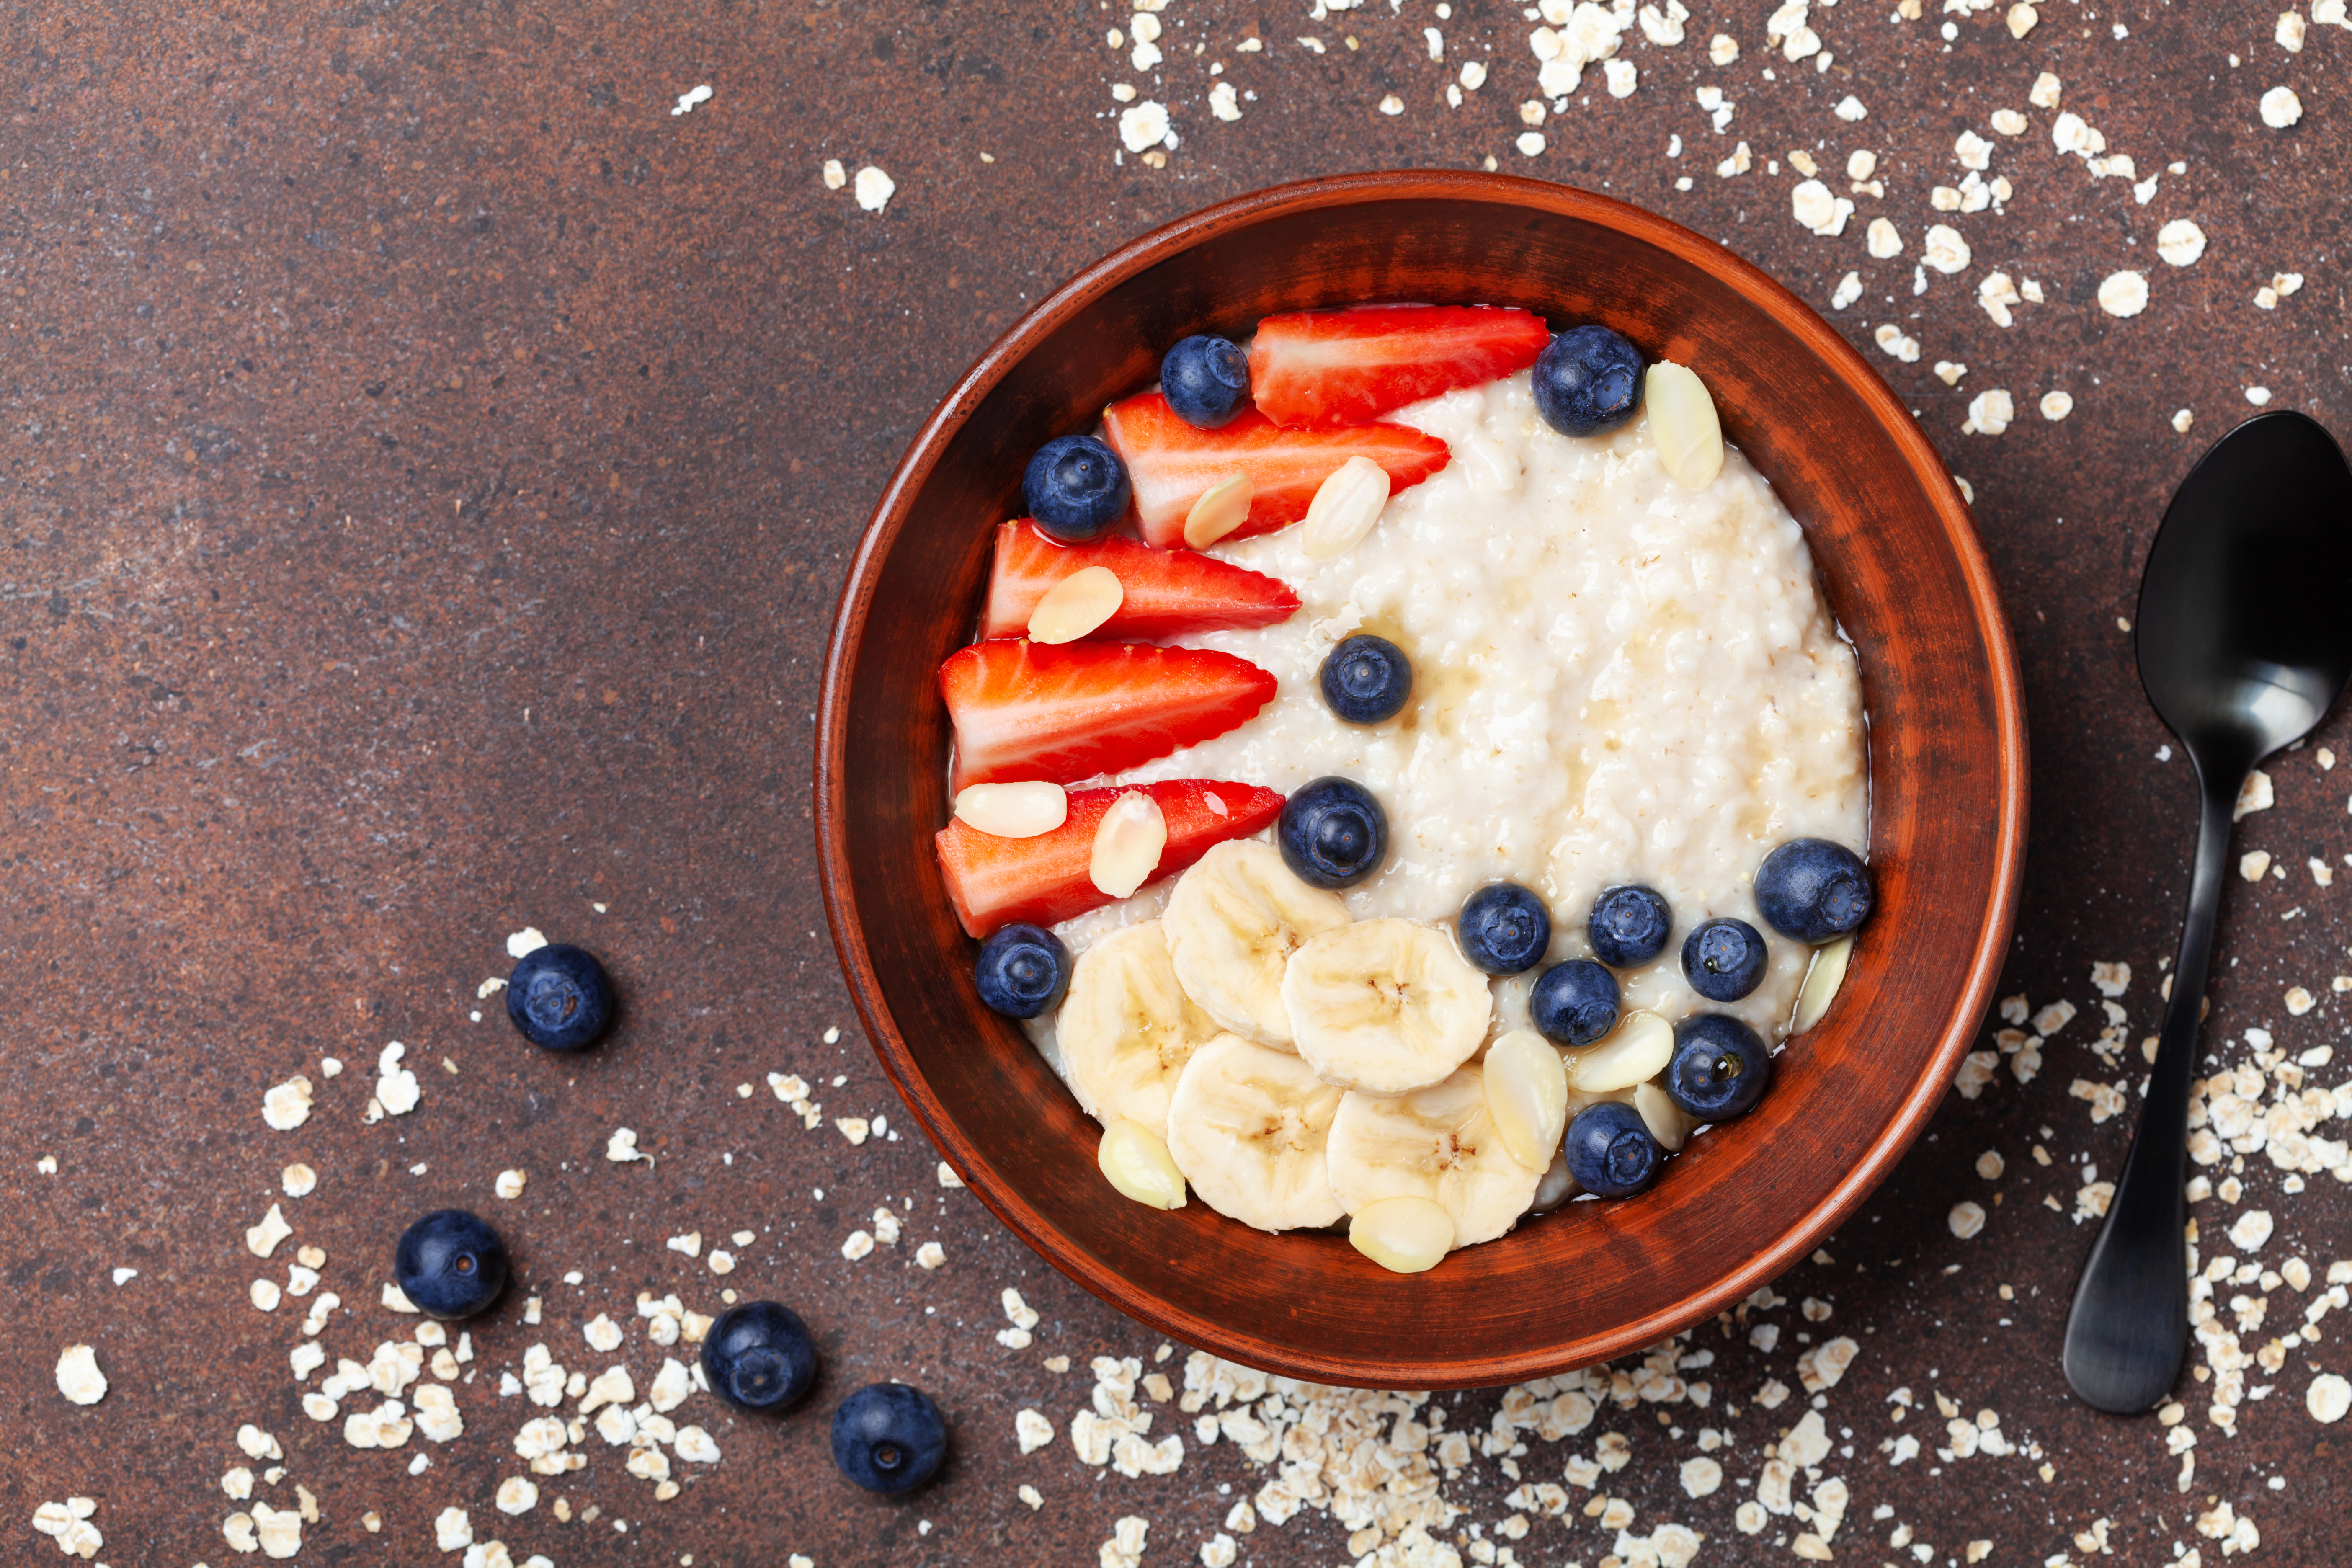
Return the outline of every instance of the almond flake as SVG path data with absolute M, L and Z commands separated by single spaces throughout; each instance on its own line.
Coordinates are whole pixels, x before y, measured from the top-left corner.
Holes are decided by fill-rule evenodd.
M 1167 844 L 1167 827 L 1161 809 L 1152 796 L 1140 791 L 1128 791 L 1118 797 L 1107 810 L 1097 828 L 1091 853 L 1090 879 L 1098 889 L 1115 900 L 1131 896 L 1155 871 Z M 1381 474 L 1383 492 L 1387 477 L 1384 470 Z
M 1047 590 L 1030 615 L 1027 636 L 1032 642 L 1055 645 L 1076 641 L 1097 629 L 1116 614 L 1123 600 L 1123 587 L 1118 576 L 1107 567 L 1089 566 L 1069 574 Z

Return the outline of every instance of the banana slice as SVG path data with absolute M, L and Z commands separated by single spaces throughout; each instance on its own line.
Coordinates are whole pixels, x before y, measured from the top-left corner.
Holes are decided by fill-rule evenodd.
M 1168 1150 L 1196 1195 L 1217 1212 L 1266 1232 L 1336 1225 L 1347 1213 L 1331 1188 L 1326 1156 L 1327 1137 L 1343 1092 L 1321 1082 L 1299 1058 L 1226 1034 L 1196 1050 L 1178 1079 L 1169 1116 Z
M 1162 918 L 1176 977 L 1193 1002 L 1226 1030 L 1276 1048 L 1294 1049 L 1291 1023 L 1281 994 L 1286 965 L 1301 942 L 1320 932 L 1346 925 L 1351 918 L 1337 895 L 1310 887 L 1290 871 L 1274 847 L 1252 840 L 1232 840 L 1215 847 L 1179 878 Z
M 1105 1124 L 1124 1119 L 1164 1133 L 1176 1081 L 1195 1050 L 1221 1033 L 1214 1022 L 1188 1000 L 1176 977 L 1160 921 L 1121 928 L 1080 955 L 1056 1026 L 1066 1075 L 1083 1109 Z
M 1394 1094 L 1436 1083 L 1474 1055 L 1485 1038 L 1493 1002 L 1486 977 L 1461 958 L 1444 931 L 1413 921 L 1384 917 L 1311 935 L 1291 957 L 1280 989 L 1297 1048 L 1325 1081 L 1371 1094 Z
M 1461 1068 L 1437 1084 L 1391 1098 L 1349 1091 L 1331 1124 L 1327 1150 L 1332 1190 L 1351 1215 L 1381 1199 L 1410 1195 L 1430 1199 L 1444 1206 L 1454 1220 L 1456 1247 L 1488 1240 L 1507 1232 L 1533 1201 L 1543 1173 L 1522 1165 L 1507 1151 L 1486 1107 L 1483 1068 L 1475 1064 Z

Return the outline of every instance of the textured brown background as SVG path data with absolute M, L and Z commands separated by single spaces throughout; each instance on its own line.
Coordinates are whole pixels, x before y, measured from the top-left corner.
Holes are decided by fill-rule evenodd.
M 823 932 L 807 820 L 810 714 L 840 563 L 894 458 L 931 404 L 1043 289 L 1121 238 L 1241 189 L 1332 170 L 1476 162 L 1604 189 L 1681 219 L 1823 301 L 1849 268 L 1873 286 L 1835 318 L 1890 378 L 1976 493 L 2019 637 L 2035 741 L 2033 858 L 2006 991 L 2095 1012 L 2094 960 L 2131 961 L 2133 1034 L 2152 1030 L 2192 821 L 2190 782 L 2145 708 L 2117 619 L 2164 498 L 2244 387 L 2350 431 L 2342 193 L 2352 183 L 2352 33 L 2317 27 L 2300 56 L 2271 41 L 2276 5 L 2053 5 L 2021 44 L 1991 15 L 1963 16 L 1950 50 L 1861 0 L 1813 16 L 1837 59 L 1825 75 L 1764 49 L 1768 6 L 1700 5 L 1679 49 L 1626 50 L 1640 90 L 1616 101 L 1594 68 L 1538 159 L 1517 154 L 1515 105 L 1534 89 L 1516 7 L 1456 0 L 1453 61 L 1493 47 L 1495 79 L 1459 110 L 1441 102 L 1423 0 L 1313 23 L 1303 2 L 1223 6 L 1175 0 L 1158 89 L 1101 40 L 1123 15 L 1082 4 L 15 7 L 0 14 L 0 1525 L 11 1560 L 47 1560 L 36 1505 L 85 1492 L 116 1564 L 232 1562 L 218 1479 L 252 1420 L 284 1444 L 324 1517 L 301 1562 L 454 1562 L 432 1552 L 430 1519 L 468 1507 L 478 1535 L 571 1565 L 1093 1560 L 1115 1517 L 1153 1521 L 1150 1562 L 1189 1562 L 1230 1500 L 1261 1480 L 1229 1446 L 1193 1450 L 1174 1478 L 1130 1481 L 1079 1466 L 1066 1446 L 1022 1458 L 1010 1439 L 1023 1405 L 1067 1423 L 1094 1352 L 1150 1355 L 1153 1342 L 1060 1280 L 959 1194 L 940 1194 L 919 1136 L 853 1148 L 803 1131 L 761 1088 L 771 1069 L 848 1081 L 820 1089 L 828 1115 L 896 1110 L 857 1034 Z M 2298 1353 L 2238 1437 L 2203 1431 L 2194 1490 L 2179 1496 L 2153 1423 L 2115 1423 L 2081 1408 L 2054 1361 L 2057 1328 L 2086 1228 L 2040 1206 L 2080 1175 L 2023 1155 L 2041 1128 L 2112 1175 L 2124 1124 L 2092 1128 L 2067 1084 L 2098 1073 L 2078 1018 L 2024 1087 L 1953 1100 L 1895 1180 L 1782 1290 L 1832 1305 L 1863 1359 L 1832 1399 L 1854 1499 L 1840 1561 L 1911 1558 L 1874 1549 L 1897 1521 L 1937 1549 L 1990 1537 L 1999 1563 L 2041 1563 L 2096 1516 L 2116 1521 L 2116 1561 L 2168 1563 L 2210 1498 L 2259 1521 L 2263 1562 L 2340 1561 L 2347 1431 L 2302 1409 L 2312 1365 L 2352 1372 L 2336 1336 Z M 641 1287 L 712 1310 L 720 1282 L 661 1239 L 761 1229 L 729 1285 L 796 1303 L 828 1357 L 825 1384 L 781 1428 L 693 1405 L 726 1451 L 665 1505 L 593 1437 L 591 1466 L 509 1521 L 488 1506 L 520 1417 L 478 1380 L 447 1447 L 348 1449 L 306 1419 L 284 1361 L 300 1306 L 247 1305 L 244 1232 L 299 1158 L 322 1173 L 286 1208 L 353 1312 L 338 1317 L 329 1351 L 363 1358 L 402 1325 L 369 1303 L 414 1213 L 461 1202 L 490 1215 L 550 1323 L 528 1330 L 516 1291 L 485 1325 L 478 1370 L 544 1338 L 567 1366 L 627 1359 L 644 1387 L 650 1359 L 629 1310 Z M 2342 795 L 2305 752 L 2275 766 L 2280 805 L 2241 830 L 2291 868 L 2287 882 L 2232 886 L 2213 998 L 2216 1036 L 2264 1023 L 2296 1050 L 2336 1039 L 2349 1002 L 2328 993 L 2351 921 L 2300 869 L 2347 847 Z M 1953 221 L 1977 264 L 1910 294 L 1930 186 L 1958 174 L 1949 145 L 2044 69 L 2144 175 L 2183 158 L 2141 206 L 2050 149 L 2045 113 L 1994 164 L 2018 185 L 2006 212 Z M 575 1063 L 522 1047 L 473 991 L 526 922 L 596 947 L 628 999 L 618 1037 Z M 848 1387 L 899 1375 L 929 1387 L 953 1415 L 957 1450 L 941 1484 L 900 1504 L 869 1502 L 833 1477 L 822 1438 L 830 1403 Z M 1896 1469 L 1881 1400 L 1931 1380 L 2057 1467 L 2043 1484 L 2021 1458 Z M 1645 1410 L 1633 1468 L 1610 1479 L 1641 1511 L 1711 1537 L 1703 1563 L 1787 1557 L 1729 1526 L 1736 1488 L 1691 1503 L 1672 1479 L 1690 1450 Z M 1888 185 L 1839 239 L 1817 238 L 1763 160 L 1873 146 Z M 2268 1258 L 2352 1256 L 2352 1194 L 2327 1177 L 2295 1197 L 2258 1156 L 2248 1202 L 2279 1215 Z M 1182 144 L 1161 171 L 1116 163 L 1114 80 L 1174 105 Z M 263 1089 L 331 1053 L 351 1065 L 294 1133 L 267 1131 Z M 362 1126 L 377 1051 L 407 1041 L 425 1097 L 405 1118 Z M 1713 1383 L 1744 1403 L 1768 1375 L 1792 1380 L 1794 1305 L 1780 1351 L 1719 1343 Z M 1248 1561 L 1328 1563 L 1346 1554 L 1327 1520 L 1259 1530 Z M 1972 302 L 1992 267 L 2039 279 L 2051 301 L 1999 331 Z M 1943 1222 L 1997 1146 L 2010 1174 L 1983 1236 L 1957 1241 Z M 1528 1562 L 1597 1562 L 1612 1537 L 1579 1515 L 1519 1543 Z M 839 1240 L 878 1204 L 914 1200 L 906 1239 L 859 1264 Z M 882 216 L 817 177 L 827 157 L 887 168 L 899 190 Z M 49 1370 L 63 1345 L 96 1346 L 112 1392 L 70 1406 Z M 2098 279 L 2125 264 L 2149 273 L 2155 301 L 2118 321 L 2091 303 Z M 1013 1284 L 1045 1314 L 1033 1349 L 1000 1350 L 997 1291 Z M 1969 393 L 1995 384 L 2023 416 L 1999 438 L 1960 433 Z M 1208 58 L 1260 95 L 1236 126 L 1202 105 Z M 2161 221 L 2193 216 L 2211 237 L 2186 270 L 2155 260 Z M 1491 1528 L 1507 1485 L 1486 1462 L 1447 1490 Z M 594 1358 L 573 1326 L 601 1310 L 629 1319 L 626 1357 Z M 2273 270 L 2302 270 L 2305 289 L 2273 313 L 2247 302 Z M 1739 105 L 1719 139 L 1691 102 L 1717 81 Z M 2301 125 L 2268 130 L 2254 100 L 2289 82 Z M 1908 247 L 1871 263 L 1862 224 L 1882 210 Z M 641 1131 L 651 1167 L 601 1157 L 616 1124 Z M 1920 339 L 1920 363 L 1868 346 L 1893 320 Z M 1709 167 L 1737 138 L 1758 167 L 1732 181 Z M 1749 1476 L 1764 1412 L 1731 1424 Z M 1747 51 L 1714 69 L 1704 39 L 1727 28 Z M 489 1194 L 498 1170 L 531 1172 L 524 1201 Z M 2077 400 L 2063 424 L 2032 402 L 2053 385 Z M 2320 1010 L 2289 1019 L 2281 989 L 2297 982 Z M 1493 1396 L 1466 1396 L 1453 1424 L 1482 1426 Z M 559 1492 L 608 1517 L 558 1524 Z M 1958 391 L 1927 370 L 1940 357 L 1973 367 Z M 918 1242 L 943 1240 L 949 1266 L 909 1264 Z M 717 96 L 688 117 L 675 95 L 709 81 Z M 1850 90 L 1871 119 L 1847 125 L 1829 107 Z M 1538 1446 L 1528 1479 L 1554 1479 L 1558 1451 Z

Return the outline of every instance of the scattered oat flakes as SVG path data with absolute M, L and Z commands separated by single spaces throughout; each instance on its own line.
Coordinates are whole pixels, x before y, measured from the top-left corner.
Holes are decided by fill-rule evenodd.
M 2352 1408 L 2352 1383 L 2341 1374 L 2326 1373 L 2315 1378 L 2306 1393 L 2306 1409 L 2315 1420 L 2326 1426 L 2342 1420 Z
M 293 1131 L 307 1121 L 312 1103 L 312 1086 L 307 1077 L 299 1074 L 268 1089 L 264 1096 L 263 1115 L 266 1125 L 276 1131 Z
M 2303 108 L 2298 96 L 2290 89 L 2282 86 L 2273 88 L 2264 93 L 2259 102 L 2259 112 L 2263 123 L 2273 129 L 2284 129 L 2295 125 L 2302 116 Z
M 528 1180 L 527 1173 L 519 1169 L 508 1169 L 500 1172 L 495 1180 L 494 1194 L 502 1200 L 511 1201 L 520 1197 L 524 1190 Z
M 627 1126 L 615 1129 L 608 1141 L 604 1158 L 613 1163 L 627 1163 L 646 1158 L 637 1148 L 637 1133 Z
M 847 184 L 847 176 L 844 166 L 838 159 L 828 159 L 824 163 L 821 170 L 823 181 L 827 189 L 839 190 Z
M 1953 1206 L 1947 1220 L 1952 1234 L 1962 1239 L 1969 1239 L 1980 1233 L 1986 1222 L 1986 1212 L 1981 1206 L 1971 1201 L 1964 1201 Z
M 2239 872 L 2242 879 L 2251 882 L 2258 882 L 2267 874 L 2272 863 L 2272 857 L 2267 851 L 2254 850 L 2242 855 L 2239 861 Z
M 2158 232 L 2157 244 L 2159 256 L 2168 264 L 2177 267 L 2187 267 L 2200 259 L 2206 248 L 2206 236 L 2198 225 L 2189 219 L 2174 219 L 2162 226 Z
M 736 1260 L 731 1253 L 724 1249 L 713 1248 L 706 1263 L 712 1273 L 722 1276 L 732 1273 L 736 1266 Z
M 2111 274 L 2098 286 L 2097 300 L 2102 310 L 2112 316 L 2128 318 L 2138 314 L 2145 310 L 2148 301 L 2148 290 L 2145 276 L 2137 270 L 2124 269 Z
M 696 86 L 678 97 L 675 105 L 670 112 L 673 117 L 688 114 L 698 106 L 711 100 L 714 95 L 712 87 L 707 83 Z
M 1962 428 L 1964 432 L 1997 437 L 2004 432 L 2015 417 L 2014 402 L 2010 393 L 2003 389 L 1991 389 L 1975 395 L 1969 405 L 1969 416 Z
M 2053 390 L 2042 396 L 2039 403 L 2039 409 L 2045 420 L 2053 422 L 2063 420 L 2072 412 L 2074 404 L 2071 395 L 2063 390 Z
M 2315 1004 L 2315 998 L 2306 988 L 2298 985 L 2288 988 L 2284 996 L 2284 1002 L 2290 1015 L 2299 1016 L 2309 1013 Z
M 1971 253 L 1966 241 L 1957 230 L 1946 225 L 1931 226 L 1927 233 L 1924 254 L 1927 265 L 1946 275 L 1955 274 L 1965 269 L 1970 264 Z
M 895 183 L 879 166 L 869 164 L 860 168 L 854 180 L 854 195 L 860 208 L 868 212 L 878 213 L 884 210 L 897 189 Z

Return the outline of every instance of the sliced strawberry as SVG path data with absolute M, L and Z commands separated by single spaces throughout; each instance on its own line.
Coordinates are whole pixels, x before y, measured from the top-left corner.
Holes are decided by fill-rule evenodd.
M 1189 779 L 1070 793 L 1066 823 L 1048 833 L 1026 838 L 994 837 L 954 819 L 936 836 L 939 858 L 950 900 L 966 931 L 978 939 L 1013 921 L 1049 925 L 1116 900 L 1095 886 L 1090 876 L 1093 842 L 1101 817 L 1117 797 L 1133 788 L 1150 794 L 1161 809 L 1169 837 L 1150 881 L 1182 871 L 1218 842 L 1255 833 L 1277 818 L 1286 801 L 1281 794 L 1256 785 Z
M 1160 550 L 1115 533 L 1080 544 L 1060 544 L 1025 520 L 1003 523 L 997 533 L 994 561 L 982 636 L 990 638 L 1023 636 L 1039 599 L 1060 580 L 1087 566 L 1105 566 L 1119 579 L 1124 595 L 1117 612 L 1090 636 L 1099 640 L 1159 640 L 1198 630 L 1270 626 L 1286 619 L 1299 607 L 1297 596 L 1279 580 L 1192 550 Z
M 1203 649 L 1087 642 L 1054 646 L 996 638 L 963 647 L 941 664 L 939 679 L 957 736 L 953 787 L 980 783 L 1043 780 L 1064 783 L 1130 767 L 1226 732 L 1254 716 L 1276 694 L 1276 677 L 1241 658 Z
M 1490 307 L 1370 306 L 1271 316 L 1262 320 L 1248 353 L 1252 396 L 1258 409 L 1278 424 L 1310 426 L 1361 423 L 1424 398 L 1517 373 L 1532 365 L 1550 339 L 1543 319 L 1525 310 Z
M 1351 458 L 1360 455 L 1378 462 L 1390 475 L 1392 493 L 1418 483 L 1445 466 L 1450 453 L 1444 441 L 1397 424 L 1370 424 L 1343 428 L 1308 429 L 1281 427 L 1256 410 L 1245 410 L 1222 428 L 1199 430 L 1177 416 L 1157 391 L 1114 404 L 1104 412 L 1105 437 L 1129 468 L 1141 529 L 1148 542 L 1164 548 L 1181 544 L 1184 520 L 1193 503 L 1210 487 L 1239 472 L 1251 478 L 1255 494 L 1247 519 L 1233 539 L 1273 531 L 1304 518 L 1321 482 Z

